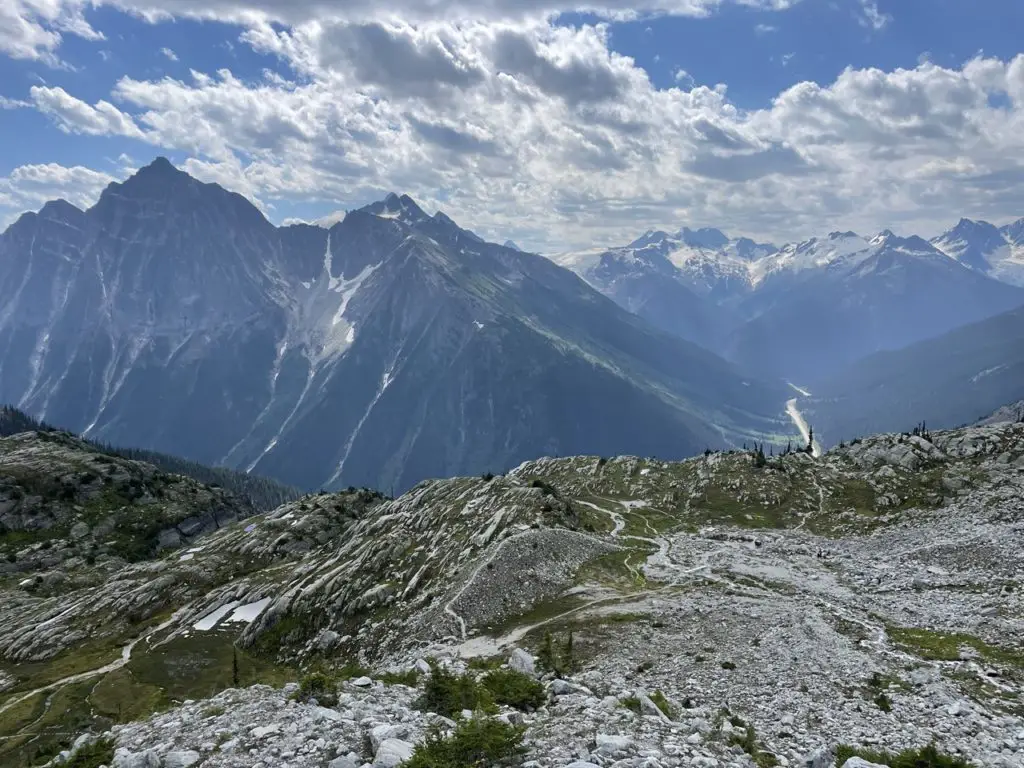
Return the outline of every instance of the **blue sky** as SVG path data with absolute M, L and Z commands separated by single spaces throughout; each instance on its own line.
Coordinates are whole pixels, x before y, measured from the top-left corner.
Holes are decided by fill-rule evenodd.
M 1024 4 L 1005 0 L 746 0 L 597 1 L 597 12 L 569 13 L 555 0 L 488 0 L 453 9 L 461 21 L 436 16 L 427 0 L 354 1 L 335 17 L 317 0 L 255 0 L 244 22 L 237 18 L 238 2 L 139 0 L 136 13 L 74 0 L 53 0 L 58 12 L 41 13 L 31 0 L 12 0 L 17 23 L 0 27 L 0 111 L 0 222 L 54 194 L 87 205 L 106 184 L 161 154 L 204 179 L 218 181 L 254 198 L 272 220 L 311 218 L 364 203 L 393 188 L 445 209 L 489 236 L 511 236 L 539 249 L 627 239 L 650 226 L 710 225 L 782 241 L 834 228 L 939 230 L 963 214 L 1003 221 L 1024 215 L 1024 175 L 1017 164 L 1024 84 Z M 155 9 L 174 14 L 154 23 L 141 15 Z

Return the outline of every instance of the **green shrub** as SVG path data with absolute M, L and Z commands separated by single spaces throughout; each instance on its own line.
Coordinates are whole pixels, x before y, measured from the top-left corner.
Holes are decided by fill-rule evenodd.
M 674 720 L 679 714 L 660 690 L 655 690 L 649 697 L 654 704 L 670 719 Z
M 857 748 L 847 745 L 840 745 L 837 750 L 836 765 L 841 766 L 852 757 L 859 757 L 869 762 L 885 765 L 891 768 L 975 768 L 974 764 L 960 758 L 940 753 L 934 743 L 922 748 L 905 750 L 895 755 L 882 751 Z
M 510 669 L 499 669 L 491 672 L 484 677 L 482 683 L 497 704 L 504 704 L 525 711 L 537 709 L 546 702 L 546 694 L 544 688 L 539 682 L 529 675 Z
M 619 701 L 619 706 L 620 706 L 631 711 L 639 715 L 641 711 L 641 704 L 639 698 L 635 697 L 627 697 Z
M 892 704 L 891 700 L 885 692 L 881 692 L 874 698 L 874 702 L 878 708 L 884 712 L 888 713 L 892 711 Z
M 419 681 L 420 673 L 417 669 L 412 669 L 405 672 L 393 672 L 381 673 L 375 677 L 386 685 L 404 685 L 410 687 L 416 687 Z
M 734 732 L 729 739 L 730 745 L 740 746 L 754 761 L 759 768 L 773 768 L 780 764 L 776 755 L 763 749 L 757 740 L 756 731 L 752 725 L 747 725 L 742 735 Z
M 464 710 L 478 711 L 494 711 L 494 703 L 489 691 L 484 687 L 470 674 L 455 675 L 442 667 L 436 667 L 424 685 L 424 690 L 416 705 L 422 711 L 434 712 L 447 717 L 457 716 Z
M 111 739 L 100 739 L 90 745 L 81 748 L 64 764 L 65 768 L 97 768 L 103 765 L 110 765 L 113 760 L 115 745 Z
M 736 663 L 729 661 L 723 661 L 720 666 L 724 670 L 736 670 Z
M 524 752 L 522 744 L 524 729 L 512 726 L 494 718 L 473 718 L 459 723 L 451 735 L 445 736 L 438 727 L 428 733 L 424 742 L 417 746 L 411 759 L 403 764 L 406 768 L 478 768 L 482 766 L 496 766 L 509 764 Z
M 333 678 L 322 672 L 314 672 L 304 677 L 300 682 L 300 686 L 294 697 L 298 700 L 303 702 L 315 699 L 320 705 L 331 706 L 337 702 L 336 683 Z
M 562 677 L 567 674 L 571 674 L 579 669 L 580 664 L 575 654 L 574 637 L 573 632 L 569 631 L 565 644 L 556 643 L 551 633 L 546 633 L 542 644 L 537 655 L 538 664 L 542 670 L 549 671 L 558 677 Z

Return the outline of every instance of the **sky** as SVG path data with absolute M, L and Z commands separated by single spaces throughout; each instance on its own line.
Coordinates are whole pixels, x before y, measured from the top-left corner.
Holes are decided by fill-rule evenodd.
M 315 218 L 382 198 L 389 190 L 411 195 L 428 211 L 442 209 L 461 224 L 493 240 L 544 252 L 623 244 L 648 229 L 710 226 L 780 244 L 836 230 L 936 235 L 964 216 L 1002 224 L 1024 215 L 1024 2 L 1003 0 L 0 0 L 0 226 L 56 197 L 90 206 L 106 186 L 162 155 L 203 181 L 214 181 L 249 197 L 274 223 Z

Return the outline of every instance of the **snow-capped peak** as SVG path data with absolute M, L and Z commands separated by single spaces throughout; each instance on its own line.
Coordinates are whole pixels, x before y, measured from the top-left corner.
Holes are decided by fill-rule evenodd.
M 970 268 L 1014 285 L 1024 285 L 1024 219 L 1000 229 L 987 222 L 962 218 L 956 226 L 931 241 L 933 246 L 951 258 Z
M 409 195 L 399 195 L 393 192 L 387 195 L 384 199 L 363 207 L 360 211 L 384 218 L 398 220 L 410 225 L 424 222 L 430 218 Z

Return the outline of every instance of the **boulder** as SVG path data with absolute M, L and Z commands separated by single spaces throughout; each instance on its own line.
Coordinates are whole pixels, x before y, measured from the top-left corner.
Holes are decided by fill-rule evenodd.
M 200 761 L 201 756 L 198 752 L 191 750 L 186 751 L 180 751 L 170 752 L 165 755 L 163 761 L 163 768 L 189 768 Z
M 120 748 L 115 751 L 112 763 L 112 768 L 161 768 L 161 761 L 159 756 L 156 751 L 151 749 L 138 753 L 133 753 L 124 748 Z
M 509 658 L 508 663 L 510 669 L 525 674 L 533 676 L 536 672 L 534 658 L 524 650 L 517 648 L 512 653 Z
M 412 757 L 414 750 L 414 744 L 398 739 L 387 739 L 381 743 L 375 754 L 373 765 L 376 768 L 394 768 L 408 760 Z
M 616 735 L 598 734 L 596 737 L 596 745 L 595 752 L 599 755 L 606 757 L 612 757 L 620 755 L 627 752 L 633 745 L 633 738 L 623 735 Z
M 870 762 L 859 757 L 852 757 L 845 762 L 841 768 L 886 768 L 886 766 Z

